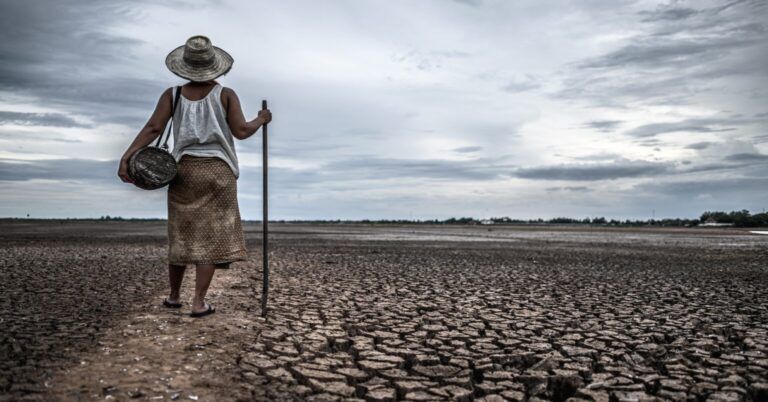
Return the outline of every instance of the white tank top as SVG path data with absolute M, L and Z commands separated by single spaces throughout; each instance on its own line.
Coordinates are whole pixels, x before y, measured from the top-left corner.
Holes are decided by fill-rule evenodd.
M 179 103 L 174 115 L 173 132 L 174 143 L 172 153 L 177 163 L 184 154 L 207 157 L 218 157 L 224 160 L 230 167 L 237 179 L 239 175 L 239 171 L 233 136 L 226 120 L 226 112 L 221 102 L 221 96 L 222 86 L 217 83 L 205 98 L 195 101 L 186 99 L 182 94 L 179 98 Z M 175 87 L 172 93 L 175 97 Z

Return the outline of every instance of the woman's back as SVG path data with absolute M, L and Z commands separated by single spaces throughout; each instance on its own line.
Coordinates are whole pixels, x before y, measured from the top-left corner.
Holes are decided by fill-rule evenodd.
M 184 154 L 206 157 L 218 157 L 225 161 L 230 167 L 236 178 L 240 176 L 233 136 L 227 121 L 226 109 L 222 103 L 222 86 L 214 81 L 207 85 L 194 84 L 181 87 L 181 94 L 178 107 L 174 114 L 174 145 L 172 153 L 178 162 Z
M 219 85 L 216 81 L 210 81 L 205 83 L 194 83 L 190 82 L 182 86 L 182 90 L 181 95 L 190 100 L 195 101 L 200 100 L 207 96 L 213 88 Z

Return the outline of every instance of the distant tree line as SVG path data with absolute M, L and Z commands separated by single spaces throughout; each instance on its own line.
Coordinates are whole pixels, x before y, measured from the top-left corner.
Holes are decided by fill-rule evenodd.
M 432 219 L 398 219 L 328 220 L 321 219 L 315 220 L 270 220 L 277 223 L 334 224 L 368 224 L 387 225 L 410 224 L 445 225 L 505 224 L 532 225 L 587 225 L 610 226 L 652 226 L 675 227 L 689 227 L 713 223 L 731 225 L 735 227 L 768 227 L 768 213 L 751 214 L 748 210 L 726 212 L 722 211 L 706 211 L 697 219 L 679 218 L 622 220 L 610 219 L 603 217 L 589 217 L 581 218 L 557 217 L 549 219 L 515 219 L 507 217 L 494 217 L 487 219 L 477 219 L 470 217 L 449 218 L 444 220 Z M 120 216 L 105 215 L 95 220 L 106 221 L 165 221 L 165 219 L 151 218 L 124 218 Z M 53 220 L 93 220 L 95 219 L 66 218 Z M 260 223 L 260 220 L 250 220 L 246 222 Z M 23 218 L 2 218 L 6 219 L 25 219 Z
M 701 223 L 710 222 L 732 224 L 736 227 L 755 227 L 768 226 L 768 213 L 763 212 L 763 213 L 752 214 L 747 210 L 726 212 L 720 211 L 708 211 L 703 213 L 700 218 Z
M 635 227 L 640 226 L 691 227 L 706 223 L 728 224 L 737 227 L 768 227 L 768 213 L 760 213 L 752 215 L 746 210 L 729 212 L 713 211 L 704 212 L 699 219 L 679 218 L 620 220 L 601 217 L 589 217 L 581 218 L 557 217 L 549 219 L 515 219 L 508 217 L 494 217 L 487 219 L 477 219 L 470 217 L 450 218 L 442 220 L 435 219 L 427 220 L 389 219 L 371 220 L 367 219 L 359 220 L 279 220 L 273 221 L 280 223 L 297 223 L 318 224 L 325 223 L 348 224 L 420 224 L 443 225 L 501 224 L 536 225 L 587 225 L 610 226 L 624 226 Z
M 571 225 L 591 225 L 614 226 L 678 226 L 682 227 L 687 226 L 695 226 L 699 224 L 699 219 L 672 218 L 640 220 L 640 219 L 633 220 L 627 219 L 626 220 L 608 219 L 604 217 L 586 217 L 581 219 L 577 218 L 562 217 L 558 217 L 546 220 L 541 218 L 537 219 L 528 220 L 510 219 L 505 217 L 503 218 L 491 218 L 492 223 L 505 224 L 548 224 Z
M 156 218 L 124 218 L 120 216 L 116 216 L 104 215 L 106 216 L 102 216 L 97 220 L 106 221 L 166 221 L 166 219 Z

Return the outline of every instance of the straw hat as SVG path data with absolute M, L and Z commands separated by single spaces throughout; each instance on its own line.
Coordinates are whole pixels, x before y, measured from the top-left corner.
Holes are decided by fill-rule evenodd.
M 175 74 L 190 81 L 201 82 L 214 79 L 228 72 L 231 68 L 233 63 L 233 59 L 228 53 L 221 49 L 212 45 L 210 39 L 204 36 L 199 35 L 191 37 L 187 40 L 185 45 L 179 47 L 170 52 L 166 58 L 166 66 Z

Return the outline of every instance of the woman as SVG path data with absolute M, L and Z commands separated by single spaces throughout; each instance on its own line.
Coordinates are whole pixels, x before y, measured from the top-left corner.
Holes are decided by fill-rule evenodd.
M 237 199 L 236 179 L 240 176 L 233 138 L 244 140 L 252 135 L 272 118 L 269 110 L 262 110 L 255 119 L 246 122 L 238 97 L 232 89 L 222 87 L 215 79 L 227 73 L 233 64 L 233 58 L 220 48 L 213 46 L 206 36 L 192 36 L 185 44 L 170 52 L 166 59 L 166 65 L 175 74 L 190 81 L 180 88 L 177 108 L 172 110 L 176 88 L 170 88 L 162 94 L 150 119 L 126 151 L 121 160 L 118 175 L 124 182 L 132 183 L 128 173 L 128 161 L 133 153 L 149 144 L 162 133 L 169 119 L 173 116 L 173 132 L 174 144 L 172 153 L 178 164 L 178 172 L 168 189 L 168 222 L 169 252 L 168 259 L 170 294 L 162 303 L 171 309 L 181 307 L 179 293 L 187 263 L 196 265 L 195 291 L 190 316 L 201 317 L 215 312 L 214 307 L 204 301 L 206 294 L 216 268 L 228 268 L 231 262 L 246 260 L 247 256 Z

